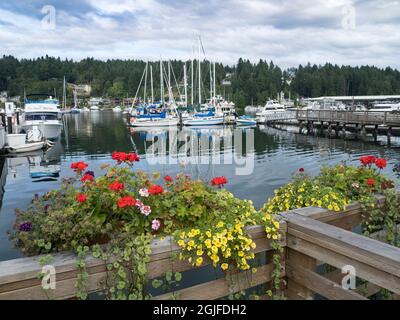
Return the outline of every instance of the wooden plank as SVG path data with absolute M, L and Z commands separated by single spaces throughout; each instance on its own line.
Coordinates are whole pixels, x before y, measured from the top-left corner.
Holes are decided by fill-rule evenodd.
M 271 274 L 274 269 L 274 264 L 268 264 L 257 268 L 257 272 L 253 274 L 251 270 L 241 272 L 233 276 L 235 280 L 231 283 L 225 278 L 215 280 L 180 290 L 176 292 L 178 299 L 187 300 L 212 300 L 224 297 L 232 293 L 234 293 L 266 283 L 271 281 Z M 168 293 L 154 297 L 154 300 L 168 300 L 171 296 L 172 293 Z M 282 276 L 286 275 L 284 269 L 282 272 Z
M 298 283 L 302 285 L 310 290 L 323 296 L 326 298 L 334 300 L 366 300 L 368 299 L 362 296 L 357 293 L 350 290 L 346 290 L 336 283 L 302 266 L 297 264 L 293 264 L 293 261 L 288 261 L 286 268 L 286 272 L 288 279 L 294 279 Z
M 392 274 L 396 276 L 400 276 L 400 249 L 378 241 L 332 226 L 320 222 L 315 220 L 297 215 L 286 215 L 288 223 L 288 233 L 326 248 L 346 256 L 351 257 L 359 261 L 384 271 Z
M 293 250 L 288 249 L 287 254 L 286 265 L 291 264 L 298 265 L 313 271 L 316 269 L 317 263 L 316 259 L 307 255 L 301 253 Z M 313 299 L 313 292 L 306 287 L 297 282 L 295 279 L 288 277 L 287 282 L 287 288 L 295 292 L 299 295 L 306 299 Z M 294 279 L 295 283 L 292 283 Z
M 325 262 L 337 268 L 341 269 L 345 266 L 350 265 L 356 269 L 356 276 L 371 282 L 379 286 L 386 288 L 395 293 L 400 293 L 400 278 L 394 275 L 370 266 L 350 257 L 337 253 L 336 252 L 325 248 L 316 244 L 289 234 L 288 237 L 288 246 L 289 248 L 300 252 Z
M 0 300 L 41 300 L 54 299 L 58 300 L 71 298 L 75 297 L 76 293 L 75 283 L 77 279 L 67 279 L 65 280 L 57 281 L 55 290 L 47 290 L 48 295 L 46 295 L 46 291 L 42 289 L 41 285 L 23 288 L 17 290 L 5 292 L 0 293 Z M 90 275 L 88 281 L 88 292 L 93 292 L 98 291 L 99 287 L 99 282 L 105 281 L 106 277 L 106 272 L 102 272 Z

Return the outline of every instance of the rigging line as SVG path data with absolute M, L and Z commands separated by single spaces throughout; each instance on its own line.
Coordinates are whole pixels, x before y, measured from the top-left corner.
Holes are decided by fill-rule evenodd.
M 144 70 L 142 76 L 138 87 L 136 92 L 134 100 L 133 100 L 131 108 L 135 107 L 134 106 L 134 104 L 136 100 L 138 93 L 142 83 L 144 75 L 145 75 L 145 71 L 147 70 Z

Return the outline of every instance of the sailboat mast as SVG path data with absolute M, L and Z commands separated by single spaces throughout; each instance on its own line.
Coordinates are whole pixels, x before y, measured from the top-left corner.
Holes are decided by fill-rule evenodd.
M 198 57 L 198 71 L 199 75 L 198 80 L 198 91 L 199 95 L 198 99 L 199 103 L 199 107 L 201 104 L 201 61 L 200 63 L 201 55 L 201 47 L 200 49 L 201 44 L 200 42 L 200 38 L 199 36 L 199 40 Z
M 163 83 L 163 63 L 161 59 L 160 62 L 160 101 L 162 105 L 164 101 L 164 95 L 163 97 L 164 92 Z
M 151 85 L 151 100 L 152 98 L 151 102 L 154 103 L 154 94 L 153 79 L 153 74 L 152 65 L 150 65 L 150 69 Z
M 194 60 L 192 57 L 191 64 L 191 104 L 193 107 L 194 103 Z
M 63 107 L 65 110 L 66 106 L 66 80 L 64 75 L 63 82 Z
M 216 65 L 214 60 L 213 67 L 213 73 L 214 77 L 213 82 L 213 90 L 215 104 L 216 102 Z
M 184 104 L 187 109 L 187 103 L 188 105 L 187 100 L 188 100 L 187 97 L 187 73 L 186 66 L 186 62 L 185 60 L 184 67 L 184 91 L 185 99 Z
M 213 103 L 213 81 L 212 68 L 212 64 L 211 60 L 209 65 L 210 77 L 210 102 Z
M 146 62 L 145 73 L 144 91 L 144 99 L 143 99 L 145 104 L 146 104 L 146 100 L 147 88 L 147 84 L 148 68 L 148 62 Z
M 168 90 L 169 98 L 169 102 L 171 102 L 171 93 L 170 95 L 171 91 L 171 65 L 169 60 L 168 62 Z

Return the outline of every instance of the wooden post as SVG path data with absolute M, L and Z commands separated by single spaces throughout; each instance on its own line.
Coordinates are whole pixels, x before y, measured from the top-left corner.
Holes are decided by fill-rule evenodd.
M 19 112 L 17 110 L 16 115 L 16 119 L 17 125 L 21 125 L 20 124 Z
M 300 266 L 311 271 L 315 271 L 317 263 L 316 259 L 315 259 L 292 249 L 287 249 L 287 263 L 298 266 Z M 287 282 L 287 290 L 289 294 L 293 294 L 302 298 L 309 300 L 313 299 L 313 292 L 307 288 L 302 285 L 298 283 L 292 278 L 288 277 Z M 288 240 L 291 241 L 297 241 L 295 240 Z
M 6 128 L 7 126 L 6 117 L 4 113 L 1 114 L 1 119 L 3 127 Z
M 13 133 L 12 124 L 12 117 L 7 117 L 7 124 L 8 134 L 12 134 Z
M 343 139 L 345 140 L 346 138 L 346 122 L 344 122 L 342 128 Z
M 375 125 L 373 136 L 374 136 L 374 142 L 377 142 L 378 138 L 378 125 Z
M 391 144 L 392 128 L 393 127 L 389 126 L 387 132 L 387 140 L 389 146 Z

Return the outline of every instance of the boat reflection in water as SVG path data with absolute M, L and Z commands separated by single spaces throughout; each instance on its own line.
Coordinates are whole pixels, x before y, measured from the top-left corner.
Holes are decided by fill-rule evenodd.
M 179 167 L 181 173 L 183 168 L 194 172 L 196 177 L 206 179 L 210 178 L 209 174 L 215 174 L 223 165 L 225 170 L 234 171 L 231 173 L 236 175 L 249 174 L 240 171 L 247 170 L 253 171 L 254 161 L 254 132 L 249 128 L 244 127 L 239 129 L 232 126 L 222 126 L 201 126 L 197 127 L 193 126 L 180 128 L 130 128 L 132 145 L 134 150 L 145 158 L 147 164 L 154 167 L 158 170 L 168 165 Z M 200 174 L 204 170 L 206 174 Z
M 32 180 L 32 182 L 57 181 L 60 175 L 61 169 L 60 163 L 61 155 L 63 152 L 63 148 L 61 142 L 57 141 L 54 146 L 46 151 L 41 150 L 27 153 L 22 153 L 7 158 L 7 165 L 12 177 L 15 179 L 19 179 L 19 169 L 25 171 L 27 167 L 29 170 L 29 176 Z

